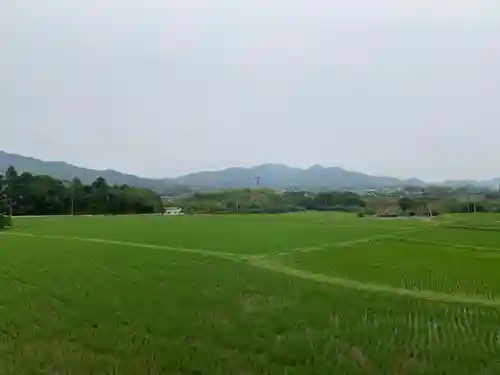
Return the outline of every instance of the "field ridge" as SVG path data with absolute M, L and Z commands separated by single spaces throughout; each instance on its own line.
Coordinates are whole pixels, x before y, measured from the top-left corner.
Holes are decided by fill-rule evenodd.
M 193 253 L 203 255 L 227 258 L 240 256 L 239 254 L 224 252 L 214 251 L 206 249 L 175 247 L 165 245 L 161 245 L 123 241 L 86 237 L 47 235 L 42 235 L 29 233 L 9 232 L 10 233 L 0 232 L 0 235 L 19 236 L 63 240 L 75 241 L 90 242 L 113 245 L 117 245 L 155 249 L 162 249 L 170 251 Z
M 262 256 L 251 256 L 247 255 L 201 249 L 186 248 L 152 244 L 84 237 L 72 237 L 52 235 L 41 235 L 29 233 L 9 232 L 4 232 L 0 234 L 10 236 L 30 237 L 74 241 L 90 242 L 114 245 L 137 247 L 191 253 L 200 255 L 217 257 L 235 261 L 239 261 L 254 267 L 297 278 L 333 285 L 345 288 L 365 291 L 373 293 L 384 293 L 446 303 L 470 304 L 488 307 L 500 307 L 500 300 L 471 297 L 465 295 L 445 293 L 428 290 L 408 289 L 382 284 L 363 282 L 351 279 L 343 278 L 292 268 L 277 262 L 266 260 L 266 257 L 274 254 L 269 254 Z M 354 244 L 367 241 L 374 238 L 393 238 L 399 235 L 382 235 L 338 243 L 341 246 L 346 246 L 346 242 Z M 402 232 L 411 232 L 421 230 L 420 229 L 407 230 Z
M 441 241 L 427 240 L 412 238 L 403 237 L 397 236 L 392 237 L 398 241 L 402 242 L 418 244 L 424 244 L 441 246 L 460 249 L 475 251 L 483 251 L 500 252 L 500 248 L 487 247 L 483 246 L 467 245 L 453 243 Z
M 404 296 L 433 301 L 447 303 L 466 304 L 477 305 L 485 307 L 500 307 L 500 299 L 489 299 L 469 297 L 465 295 L 444 293 L 427 290 L 423 290 L 400 288 L 384 284 L 368 283 L 350 279 L 331 276 L 297 269 L 289 267 L 280 263 L 261 260 L 252 260 L 248 262 L 254 266 L 260 268 L 294 277 L 342 287 L 346 288 L 379 293 L 387 293 L 395 295 Z
M 296 248 L 287 251 L 257 255 L 256 254 L 255 258 L 264 258 L 270 256 L 282 256 L 291 255 L 295 253 L 306 252 L 319 251 L 326 250 L 333 247 L 335 248 L 346 247 L 369 242 L 395 238 L 397 238 L 401 235 L 407 233 L 412 233 L 421 231 L 427 228 L 418 227 L 420 228 L 413 228 L 400 231 L 396 233 L 388 234 L 383 234 L 366 237 L 359 238 L 345 241 L 329 243 L 325 243 L 320 245 L 308 247 Z

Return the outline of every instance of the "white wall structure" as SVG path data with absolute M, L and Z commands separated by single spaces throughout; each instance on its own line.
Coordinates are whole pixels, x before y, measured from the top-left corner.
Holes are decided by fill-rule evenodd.
M 183 215 L 182 210 L 182 208 L 176 207 L 165 207 L 164 215 Z

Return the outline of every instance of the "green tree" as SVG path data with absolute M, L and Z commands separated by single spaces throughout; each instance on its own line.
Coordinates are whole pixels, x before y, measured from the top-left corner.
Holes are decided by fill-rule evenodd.
M 405 212 L 414 208 L 415 206 L 415 202 L 411 199 L 407 197 L 403 197 L 399 199 L 398 204 L 402 211 Z
M 75 179 L 71 182 L 67 181 L 60 181 L 48 176 L 35 176 L 26 172 L 19 174 L 14 168 L 10 167 L 5 176 L 0 175 L 0 210 L 8 213 L 7 207 L 14 203 L 14 215 L 39 214 L 66 214 L 70 212 L 73 204 L 77 213 L 145 213 L 156 212 L 161 209 L 161 201 L 157 194 L 148 189 L 142 189 L 125 186 L 109 186 L 104 179 L 99 178 L 90 185 L 83 185 L 80 180 Z
M 73 212 L 76 213 L 80 212 L 81 210 L 85 210 L 86 204 L 86 194 L 84 186 L 79 178 L 73 178 L 71 185 L 71 192 L 70 192 L 73 202 Z

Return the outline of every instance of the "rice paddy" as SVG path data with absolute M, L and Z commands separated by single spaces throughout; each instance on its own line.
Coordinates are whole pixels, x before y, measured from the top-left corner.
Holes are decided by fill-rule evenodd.
M 168 217 L 150 216 L 17 218 L 12 230 L 0 233 L 0 374 L 273 374 L 500 374 L 500 222 L 495 215 L 482 214 L 449 216 L 431 220 L 378 220 L 333 213 L 303 213 L 282 215 L 200 216 Z

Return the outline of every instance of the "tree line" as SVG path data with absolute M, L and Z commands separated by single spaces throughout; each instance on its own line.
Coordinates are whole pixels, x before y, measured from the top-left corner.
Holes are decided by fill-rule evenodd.
M 187 213 L 278 213 L 315 210 L 356 211 L 365 205 L 365 203 L 358 194 L 350 192 L 338 192 L 334 191 L 315 194 L 305 191 L 297 191 L 281 192 L 270 189 L 260 188 L 262 189 L 237 189 L 206 192 L 198 192 L 191 195 L 173 200 L 171 204 L 181 207 Z
M 77 177 L 71 181 L 61 181 L 45 175 L 35 175 L 26 172 L 20 173 L 10 166 L 5 173 L 0 175 L 0 212 L 17 215 L 96 214 L 134 214 L 160 212 L 162 208 L 161 198 L 152 190 L 124 185 L 118 186 L 110 186 L 104 178 L 98 177 L 91 185 L 84 185 Z
M 365 215 L 396 215 L 417 216 L 437 215 L 443 213 L 492 212 L 500 212 L 500 193 L 491 191 L 483 191 L 473 196 L 464 195 L 464 189 L 459 188 L 446 190 L 430 189 L 425 195 L 416 195 L 401 193 L 394 196 L 370 196 L 348 191 L 330 191 L 317 193 L 305 191 L 278 191 L 271 189 L 262 188 L 258 189 L 238 189 L 203 192 L 197 192 L 172 201 L 172 205 L 179 206 L 187 213 L 279 213 L 311 210 L 320 211 L 338 211 L 355 212 Z

